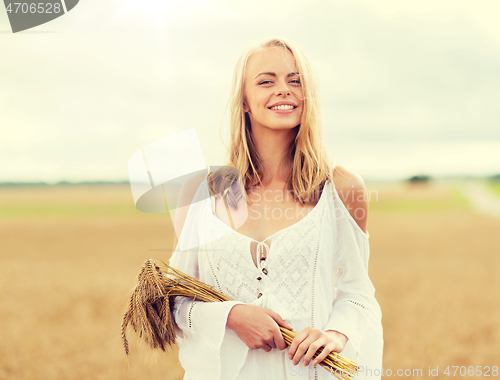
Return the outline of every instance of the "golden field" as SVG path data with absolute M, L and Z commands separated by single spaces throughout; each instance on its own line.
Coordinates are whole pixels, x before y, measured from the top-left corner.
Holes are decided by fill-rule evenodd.
M 129 186 L 55 186 L 34 188 L 0 188 L 0 379 L 10 380 L 41 379 L 51 380 L 92 379 L 148 379 L 181 380 L 183 373 L 174 350 L 168 354 L 150 352 L 129 332 L 131 353 L 128 358 L 124 353 L 119 332 L 121 318 L 142 263 L 149 258 L 168 260 L 172 246 L 172 223 L 165 214 L 144 214 L 135 210 Z M 480 377 L 464 375 L 447 376 L 444 371 L 448 365 L 452 375 L 456 366 L 500 366 L 500 277 L 497 272 L 500 267 L 500 219 L 474 213 L 461 193 L 459 185 L 435 184 L 411 187 L 401 184 L 367 184 L 372 193 L 368 225 L 371 246 L 370 273 L 383 314 L 385 346 L 384 369 L 391 369 L 394 378 L 397 370 L 423 369 L 421 375 L 398 376 L 408 378 L 429 378 L 428 369 L 438 367 L 440 379 Z

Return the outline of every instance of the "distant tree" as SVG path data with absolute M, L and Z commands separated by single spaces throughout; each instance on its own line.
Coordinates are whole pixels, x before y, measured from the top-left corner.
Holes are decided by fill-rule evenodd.
M 44 182 L 0 182 L 0 187 L 17 187 L 50 186 L 66 186 L 97 185 L 95 186 L 104 185 L 128 185 L 131 183 L 127 180 L 123 180 L 121 181 L 84 181 L 76 182 L 64 181 L 60 181 L 56 183 L 51 184 Z
M 56 185 L 61 186 L 65 186 L 72 185 L 72 183 L 68 181 L 62 180 L 64 181 L 60 181 L 56 183 Z
M 0 185 L 0 187 L 20 187 L 39 186 L 48 186 L 48 184 L 44 182 L 1 182 Z
M 497 175 L 494 175 L 487 177 L 488 180 L 493 181 L 500 181 L 500 174 L 495 174 Z
M 421 174 L 419 175 L 415 175 L 408 178 L 407 181 L 408 182 L 411 184 L 422 183 L 428 183 L 431 179 L 432 178 L 428 175 Z

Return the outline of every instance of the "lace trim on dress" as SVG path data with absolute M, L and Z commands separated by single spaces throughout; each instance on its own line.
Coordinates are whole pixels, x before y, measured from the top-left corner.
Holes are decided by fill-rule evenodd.
M 192 328 L 191 314 L 195 303 L 194 300 L 193 301 L 190 307 L 188 315 L 189 328 Z
M 311 302 L 308 297 L 312 293 L 318 258 L 321 238 L 324 211 L 327 206 L 326 200 L 322 201 L 302 219 L 290 227 L 280 231 L 272 236 L 272 242 L 265 265 L 269 269 L 268 276 L 262 276 L 261 268 L 257 268 L 249 255 L 249 242 L 254 240 L 234 231 L 213 242 L 205 245 L 204 253 L 208 261 L 211 273 L 220 291 L 234 299 L 250 303 L 256 299 L 261 291 L 260 285 L 271 293 L 284 304 L 288 305 L 288 311 L 298 318 L 311 318 Z M 205 233 L 213 234 L 221 225 L 212 221 L 211 209 L 207 209 L 205 221 Z M 262 281 L 258 281 L 258 277 L 262 277 Z M 278 267 L 280 270 L 271 270 Z M 312 304 L 314 310 L 314 299 Z
M 312 279 L 311 304 L 311 322 L 310 326 L 314 328 L 315 325 L 314 320 L 315 313 L 314 312 L 315 300 L 314 296 L 315 282 L 316 278 L 317 264 L 321 239 L 321 232 L 319 237 L 318 235 L 318 240 L 316 248 L 316 253 L 314 257 L 313 275 Z M 322 209 L 320 220 L 318 228 L 319 232 L 323 230 L 323 228 L 319 228 L 319 227 L 323 225 L 323 221 L 324 209 Z M 325 184 L 326 188 L 327 184 Z
M 365 305 L 350 299 L 346 300 L 343 300 L 337 303 L 340 305 L 341 304 L 347 303 L 351 303 L 355 305 L 364 309 L 367 309 L 367 305 L 366 307 Z

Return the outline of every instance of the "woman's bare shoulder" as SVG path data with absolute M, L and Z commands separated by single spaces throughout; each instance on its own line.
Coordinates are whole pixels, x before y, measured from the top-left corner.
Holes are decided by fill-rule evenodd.
M 207 173 L 205 172 L 201 172 L 191 177 L 184 182 L 180 188 L 179 193 L 175 215 L 175 221 L 174 219 L 176 233 L 174 235 L 174 250 L 177 243 L 177 235 L 180 236 L 182 230 L 188 213 L 189 208 L 199 187 L 206 177 Z
M 349 169 L 341 165 L 336 165 L 333 176 L 333 182 L 338 193 L 346 208 L 357 223 L 363 232 L 366 232 L 368 208 L 368 193 L 363 179 L 360 175 Z
M 183 208 L 186 214 L 190 204 L 191 204 L 193 199 L 201 184 L 204 181 L 207 174 L 206 172 L 201 172 L 194 175 L 184 181 L 180 188 L 179 192 L 177 205 L 177 209 Z

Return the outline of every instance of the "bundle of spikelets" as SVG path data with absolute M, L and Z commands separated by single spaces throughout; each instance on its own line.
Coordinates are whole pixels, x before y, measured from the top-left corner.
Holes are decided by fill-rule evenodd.
M 123 342 L 126 353 L 130 353 L 126 336 L 126 329 L 129 323 L 137 334 L 152 348 L 159 348 L 164 351 L 169 347 L 175 345 L 178 328 L 172 315 L 176 296 L 185 296 L 197 301 L 212 302 L 232 301 L 231 299 L 204 283 L 164 263 L 149 259 L 144 264 L 138 277 L 138 282 L 131 295 L 128 309 L 123 317 L 121 328 Z M 350 379 L 357 373 L 358 367 L 356 363 L 332 351 L 320 364 L 339 379 Z M 281 332 L 286 343 L 290 345 L 297 333 L 280 326 Z M 322 347 L 315 353 L 314 357 L 318 356 L 322 350 Z

